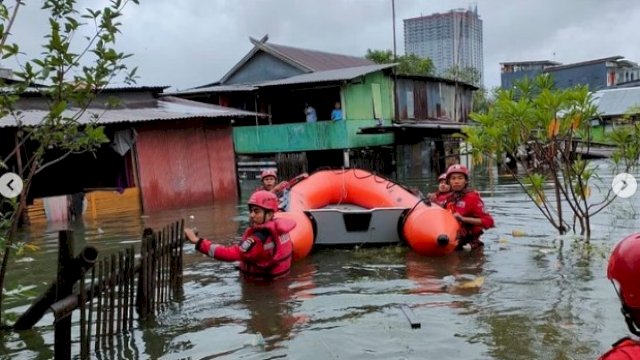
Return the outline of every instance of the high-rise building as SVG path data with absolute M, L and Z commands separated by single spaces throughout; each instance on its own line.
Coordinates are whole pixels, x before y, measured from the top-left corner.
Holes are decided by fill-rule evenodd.
M 476 85 L 483 85 L 483 32 L 482 23 L 476 7 L 472 9 L 457 9 L 444 13 L 438 13 L 404 20 L 404 41 L 406 54 L 414 54 L 424 58 L 430 58 L 435 66 L 437 74 L 441 75 L 454 66 L 460 69 L 475 68 L 480 76 L 480 80 Z

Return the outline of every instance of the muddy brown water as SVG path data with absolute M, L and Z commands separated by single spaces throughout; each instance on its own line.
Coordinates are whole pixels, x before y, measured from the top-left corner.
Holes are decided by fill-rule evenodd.
M 294 265 L 290 278 L 267 287 L 242 282 L 233 264 L 214 261 L 194 252 L 191 246 L 185 247 L 184 301 L 170 305 L 152 321 L 134 323 L 134 330 L 118 337 L 110 349 L 91 354 L 93 358 L 106 359 L 136 358 L 249 359 L 424 359 L 594 359 L 619 338 L 627 335 L 616 296 L 605 275 L 606 259 L 612 246 L 624 236 L 638 230 L 638 194 L 626 200 L 620 199 L 594 219 L 592 244 L 589 248 L 569 236 L 559 238 L 513 180 L 494 174 L 478 174 L 474 180 L 498 226 L 484 234 L 485 247 L 481 252 L 453 254 L 442 258 L 420 257 L 404 246 L 373 248 L 322 249 Z M 78 249 L 83 243 L 92 244 L 105 254 L 139 242 L 141 230 L 146 226 L 158 227 L 172 221 L 192 215 L 201 235 L 224 242 L 232 242 L 246 225 L 246 206 L 235 204 L 224 204 L 209 208 L 185 209 L 146 216 L 133 212 L 86 222 L 75 227 Z M 11 265 L 6 287 L 10 293 L 4 306 L 7 316 L 14 318 L 25 311 L 35 296 L 44 290 L 55 272 L 57 251 L 57 224 L 31 227 L 24 235 L 41 249 L 16 259 Z M 48 359 L 53 357 L 53 317 L 48 313 L 32 331 L 3 333 L 0 357 L 20 359 Z M 421 324 L 420 329 L 412 329 L 400 306 L 407 305 Z M 74 316 L 73 353 L 78 354 L 78 317 Z M 433 179 L 408 179 L 407 183 L 423 187 Z M 21 295 L 15 295 L 17 286 L 32 289 Z M 603 175 L 604 187 L 611 183 L 611 178 Z M 252 190 L 256 184 L 246 183 L 243 188 Z M 513 237 L 514 230 L 526 235 Z

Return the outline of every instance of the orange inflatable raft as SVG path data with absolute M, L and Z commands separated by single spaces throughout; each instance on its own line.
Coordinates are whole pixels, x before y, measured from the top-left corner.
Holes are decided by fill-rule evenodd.
M 388 179 L 360 169 L 320 170 L 292 187 L 288 193 L 285 211 L 277 213 L 278 217 L 292 218 L 298 224 L 290 234 L 294 247 L 294 259 L 305 258 L 316 244 L 357 244 L 373 242 L 391 242 L 405 240 L 416 253 L 427 256 L 440 256 L 453 252 L 457 244 L 456 235 L 459 225 L 451 213 L 435 204 L 431 204 L 422 200 L 404 187 Z

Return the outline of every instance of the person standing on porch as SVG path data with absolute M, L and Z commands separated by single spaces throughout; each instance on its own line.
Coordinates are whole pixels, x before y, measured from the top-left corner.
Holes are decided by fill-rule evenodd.
M 331 120 L 336 121 L 344 120 L 343 119 L 343 113 L 341 108 L 341 104 L 340 102 L 336 102 L 334 106 L 334 108 L 331 114 Z
M 306 122 L 309 123 L 316 122 L 317 120 L 317 114 L 315 108 L 314 108 L 310 105 L 307 103 L 305 103 L 305 108 Z

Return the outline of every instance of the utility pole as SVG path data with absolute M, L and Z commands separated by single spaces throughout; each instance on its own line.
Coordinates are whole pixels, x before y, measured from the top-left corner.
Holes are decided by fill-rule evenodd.
M 393 50 L 394 62 L 397 61 L 396 44 L 396 32 L 395 13 L 395 0 L 392 0 L 392 12 L 393 36 Z
M 397 103 L 398 105 L 397 88 L 397 84 L 396 69 L 394 68 L 392 69 L 393 83 L 393 117 L 392 122 L 397 122 L 399 117 Z M 391 0 L 392 8 L 392 13 L 393 35 L 393 62 L 395 63 L 397 62 L 396 41 L 396 36 L 395 13 L 395 0 Z

